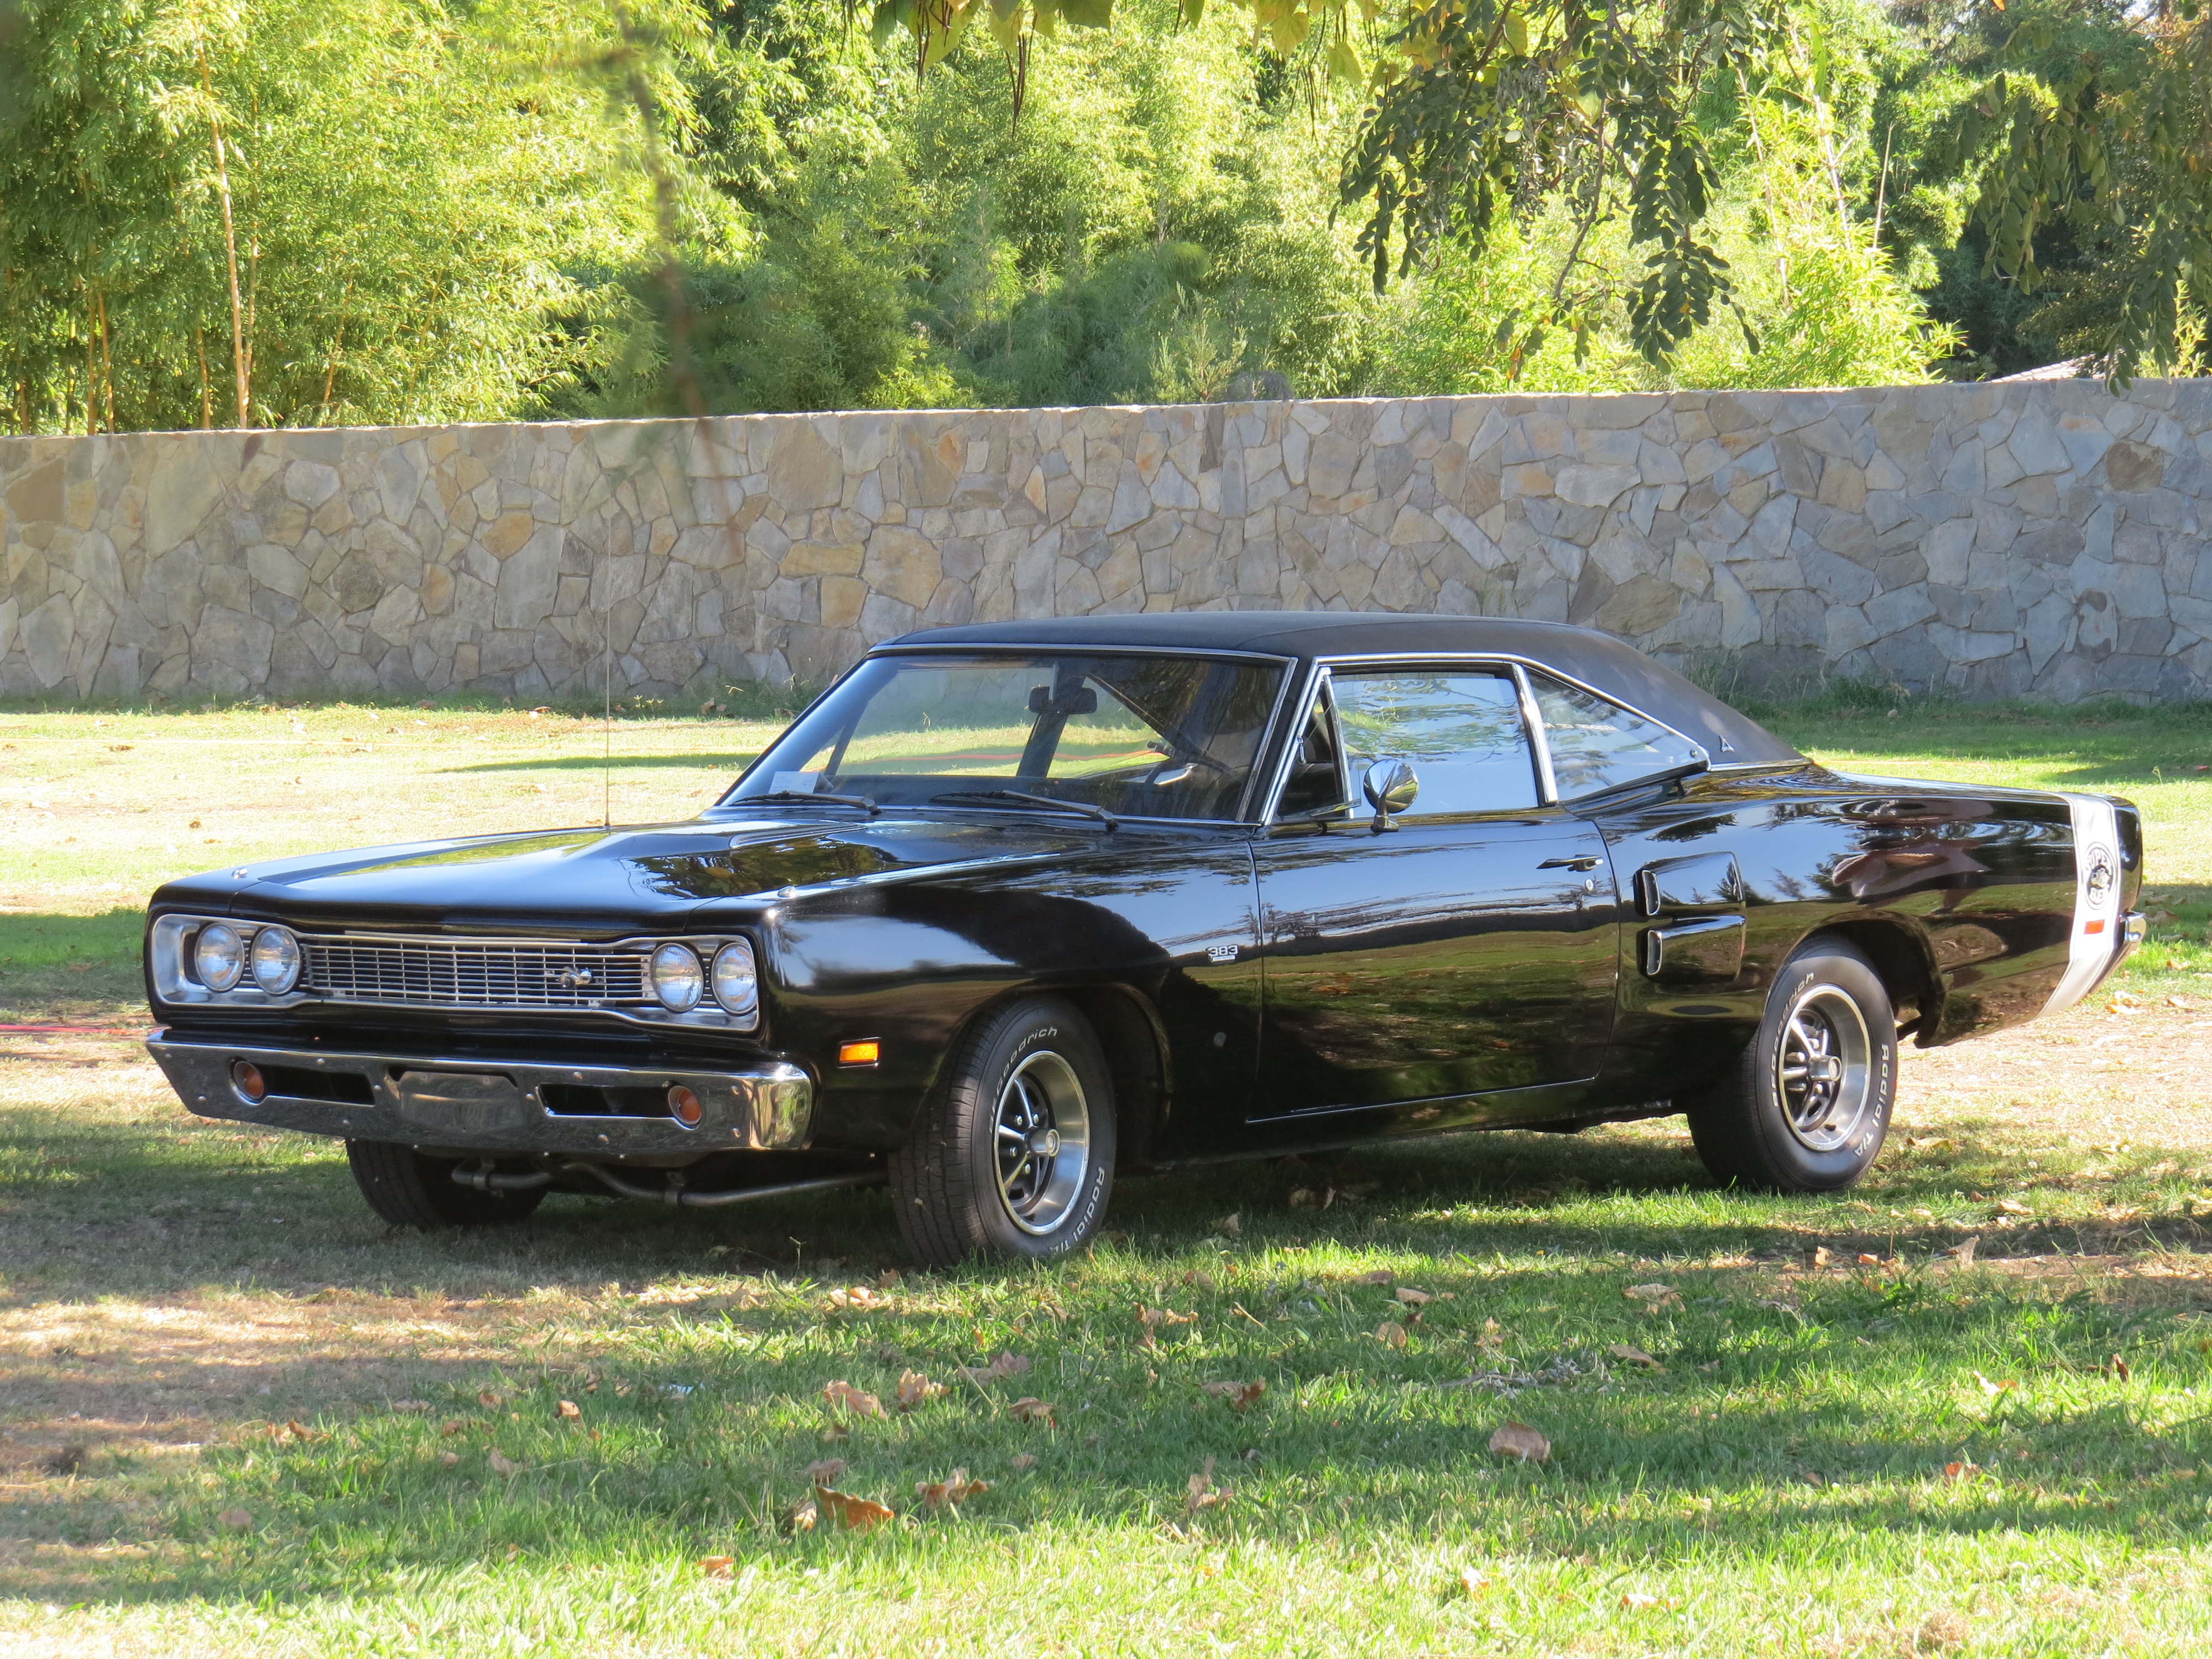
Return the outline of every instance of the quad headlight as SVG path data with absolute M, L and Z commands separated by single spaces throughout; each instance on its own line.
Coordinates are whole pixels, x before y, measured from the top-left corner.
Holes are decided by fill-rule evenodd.
M 712 977 L 713 992 L 715 1000 L 726 1012 L 743 1020 L 750 1020 L 757 1015 L 759 1003 L 757 971 L 751 945 L 743 939 L 726 944 L 714 957 Z
M 705 988 L 705 974 L 697 953 L 686 945 L 672 942 L 658 946 L 650 958 L 650 975 L 653 993 L 664 1006 L 675 1012 L 687 1012 L 699 1004 Z
M 296 937 L 287 928 L 273 926 L 262 927 L 253 938 L 249 954 L 252 975 L 257 986 L 270 995 L 285 995 L 297 984 L 301 972 L 302 956 Z
M 212 922 L 201 928 L 193 946 L 192 962 L 194 974 L 203 986 L 213 992 L 227 992 L 238 984 L 246 966 L 244 940 L 237 929 L 224 922 Z

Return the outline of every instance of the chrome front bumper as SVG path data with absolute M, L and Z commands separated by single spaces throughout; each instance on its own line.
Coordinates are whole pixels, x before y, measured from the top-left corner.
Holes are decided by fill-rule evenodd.
M 197 1115 L 348 1139 L 397 1142 L 447 1151 L 599 1156 L 695 1154 L 734 1150 L 793 1150 L 808 1144 L 814 1091 L 806 1073 L 785 1062 L 769 1062 L 725 1073 L 677 1068 L 553 1066 L 520 1060 L 427 1058 L 177 1040 L 157 1031 L 146 1044 L 188 1109 Z M 678 1085 L 693 1091 L 702 1109 L 700 1122 L 688 1127 L 666 1113 L 665 1094 Z M 258 1069 L 266 1090 L 258 1100 L 240 1088 L 235 1072 L 241 1064 Z

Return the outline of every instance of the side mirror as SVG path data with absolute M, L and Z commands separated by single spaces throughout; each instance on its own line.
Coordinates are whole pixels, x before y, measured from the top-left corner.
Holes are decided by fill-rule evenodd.
M 1419 778 L 1413 768 L 1403 759 L 1383 759 L 1369 767 L 1363 779 L 1363 793 L 1376 815 L 1373 824 L 1377 834 L 1394 827 L 1389 821 L 1393 815 L 1404 813 L 1415 802 L 1419 789 Z

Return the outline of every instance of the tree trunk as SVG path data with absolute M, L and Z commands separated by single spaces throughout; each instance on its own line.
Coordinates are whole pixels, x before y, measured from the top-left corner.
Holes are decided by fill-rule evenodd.
M 224 142 L 215 107 L 204 41 L 196 42 L 200 75 L 209 106 L 209 117 L 224 234 L 231 321 L 238 427 L 250 427 L 250 389 L 239 278 L 235 234 Z

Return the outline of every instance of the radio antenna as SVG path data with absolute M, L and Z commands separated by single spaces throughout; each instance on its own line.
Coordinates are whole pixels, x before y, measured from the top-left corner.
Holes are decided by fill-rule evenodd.
M 611 829 L 611 744 L 612 604 L 603 598 L 603 830 Z M 601 570 L 604 595 L 611 592 L 611 583 L 607 551 L 601 550 Z

